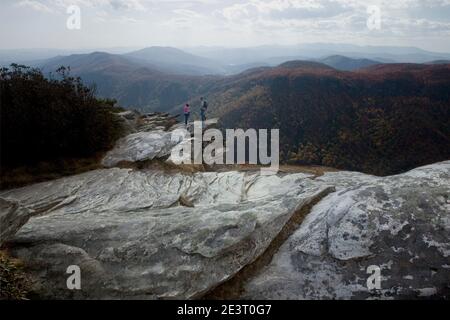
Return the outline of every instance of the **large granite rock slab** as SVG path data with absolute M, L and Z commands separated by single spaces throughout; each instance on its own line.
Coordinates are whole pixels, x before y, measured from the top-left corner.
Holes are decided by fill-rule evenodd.
M 216 125 L 219 119 L 209 119 L 203 123 L 199 121 L 189 123 L 188 126 L 179 123 L 171 124 L 172 117 L 165 115 L 156 114 L 138 119 L 143 123 L 138 126 L 139 131 L 128 135 L 118 140 L 114 148 L 108 152 L 102 161 L 102 165 L 108 168 L 114 167 L 122 163 L 131 163 L 156 159 L 162 159 L 169 158 L 174 147 L 182 143 L 192 143 L 193 137 L 195 129 L 201 132 Z M 129 112 L 121 114 L 124 119 L 129 114 L 134 115 L 134 113 Z M 166 130 L 168 125 L 170 128 Z
M 335 183 L 338 191 L 328 196 L 315 206 L 298 230 L 282 245 L 270 264 L 245 284 L 245 293 L 240 297 L 254 299 L 361 299 L 380 298 L 384 299 L 419 298 L 450 298 L 450 161 L 416 169 L 404 174 L 383 178 L 379 178 L 350 173 L 327 173 L 316 182 Z M 369 277 L 374 274 L 370 266 L 378 267 L 381 273 L 379 288 L 373 287 L 374 282 Z
M 155 170 L 105 169 L 12 190 L 0 192 L 2 217 L 23 208 L 36 215 L 13 236 L 15 232 L 25 220 L 21 220 L 8 234 L 10 240 L 6 244 L 12 256 L 20 258 L 24 262 L 33 281 L 33 291 L 38 297 L 46 299 L 102 299 L 107 298 L 146 299 L 198 298 L 237 279 L 241 281 L 242 291 L 234 292 L 232 297 L 255 299 L 351 299 L 450 298 L 450 160 L 413 170 L 400 175 L 380 178 L 355 172 L 332 172 L 319 177 L 306 174 L 282 174 L 264 177 L 257 172 L 237 172 L 167 173 Z M 278 244 L 280 232 L 290 226 L 295 215 L 320 199 L 300 226 Z M 81 290 L 70 290 L 66 287 L 67 269 L 72 264 L 81 268 Z M 366 286 L 374 268 L 381 271 L 379 289 Z M 249 266 L 256 270 L 246 279 L 242 271 Z M 269 254 L 266 264 L 256 259 Z
M 172 133 L 160 130 L 162 131 L 140 132 L 131 134 L 119 140 L 111 151 L 109 151 L 102 161 L 102 164 L 106 167 L 112 167 L 117 165 L 122 162 L 135 162 L 147 160 L 151 160 L 157 158 L 162 158 L 169 155 L 173 147 L 179 143 L 179 141 L 172 139 Z
M 4 242 L 8 240 L 15 235 L 18 230 L 27 222 L 34 212 L 21 204 L 17 201 L 13 200 L 7 200 L 0 197 L 0 245 Z
M 297 210 L 331 192 L 332 188 L 325 184 L 316 185 L 309 175 L 299 174 L 284 176 L 261 176 L 257 173 L 227 172 L 223 173 L 169 174 L 158 171 L 137 171 L 116 168 L 96 171 L 1 193 L 3 198 L 20 200 L 25 206 L 41 211 L 40 215 L 31 219 L 8 244 L 12 255 L 24 261 L 33 280 L 33 292 L 42 299 L 56 299 L 83 298 L 90 299 L 118 298 L 127 299 L 163 299 L 199 297 L 235 274 L 265 251 L 273 239 Z M 81 270 L 81 290 L 70 290 L 66 287 L 67 267 L 77 265 Z M 191 203 L 194 207 L 182 206 L 181 197 Z

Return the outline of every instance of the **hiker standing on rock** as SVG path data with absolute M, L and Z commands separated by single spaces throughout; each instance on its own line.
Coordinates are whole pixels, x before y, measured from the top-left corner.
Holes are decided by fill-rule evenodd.
M 185 120 L 185 125 L 187 126 L 189 120 L 190 114 L 190 106 L 189 104 L 185 104 L 184 108 L 183 108 Z
M 201 110 L 201 115 L 202 125 L 204 125 L 204 123 L 206 120 L 206 112 L 208 107 L 208 103 L 202 96 L 200 99 L 201 103 L 201 107 L 200 112 Z

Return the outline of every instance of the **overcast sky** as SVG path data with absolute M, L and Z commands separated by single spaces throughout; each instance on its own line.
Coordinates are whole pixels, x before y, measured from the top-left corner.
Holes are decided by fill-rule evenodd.
M 0 49 L 23 48 L 52 48 L 67 49 L 82 48 L 139 47 L 154 45 L 162 45 L 182 47 L 191 46 L 249 46 L 265 44 L 293 44 L 309 42 L 335 42 L 365 45 L 390 45 L 415 46 L 434 51 L 450 51 L 450 0 L 378 0 L 246 0 L 242 1 L 226 0 L 90 0 L 0 0 Z M 69 30 L 66 25 L 68 17 L 67 8 L 71 5 L 77 5 L 81 10 L 81 30 Z M 380 29 L 367 27 L 367 20 L 375 16 L 367 11 L 369 5 L 375 5 L 380 9 L 381 19 Z

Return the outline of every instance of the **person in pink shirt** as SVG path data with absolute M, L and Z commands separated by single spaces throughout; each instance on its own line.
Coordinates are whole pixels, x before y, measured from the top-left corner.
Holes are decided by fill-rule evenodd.
M 185 104 L 183 111 L 184 111 L 185 123 L 186 127 L 187 125 L 189 120 L 190 112 L 190 106 L 189 104 Z

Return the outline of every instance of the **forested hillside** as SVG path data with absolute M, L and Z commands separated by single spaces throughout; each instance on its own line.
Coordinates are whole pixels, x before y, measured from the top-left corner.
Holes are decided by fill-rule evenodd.
M 281 159 L 286 162 L 301 164 L 314 164 L 384 175 L 396 173 L 425 164 L 450 159 L 450 65 L 435 66 L 400 64 L 375 66 L 358 72 L 340 72 L 320 64 L 290 62 L 275 68 L 256 69 L 222 81 L 209 96 L 214 115 L 220 116 L 223 128 L 280 128 L 280 139 Z

